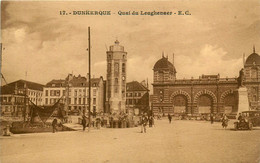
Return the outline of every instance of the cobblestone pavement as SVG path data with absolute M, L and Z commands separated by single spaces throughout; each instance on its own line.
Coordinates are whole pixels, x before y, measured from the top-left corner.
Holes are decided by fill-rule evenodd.
M 0 155 L 1 163 L 15 163 L 19 162 L 30 163 L 39 163 L 43 162 L 56 163 L 54 162 L 71 163 L 77 162 L 92 163 L 102 162 L 109 163 L 134 163 L 138 162 L 142 163 L 151 162 L 158 163 L 165 162 L 170 163 L 174 162 L 179 163 L 215 163 L 224 163 L 245 163 L 260 162 L 260 128 L 255 128 L 251 131 L 236 131 L 232 130 L 233 125 L 230 121 L 228 130 L 222 129 L 221 124 L 217 123 L 211 124 L 205 121 L 186 121 L 176 120 L 169 124 L 167 120 L 156 120 L 155 128 L 148 128 L 147 133 L 140 133 L 140 128 L 122 129 L 109 129 L 93 130 L 89 133 L 85 131 L 50 133 L 28 134 L 16 135 L 9 137 L 0 137 L 1 149 Z

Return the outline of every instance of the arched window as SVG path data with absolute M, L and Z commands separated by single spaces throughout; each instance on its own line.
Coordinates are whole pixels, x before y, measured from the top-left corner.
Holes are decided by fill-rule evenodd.
M 115 71 L 116 73 L 119 72 L 119 64 L 117 63 L 115 63 Z
M 254 67 L 251 71 L 251 78 L 253 79 L 257 79 L 257 69 L 255 68 Z
M 122 66 L 122 72 L 125 73 L 125 63 L 123 63 Z
M 111 72 L 111 63 L 108 63 L 108 72 Z

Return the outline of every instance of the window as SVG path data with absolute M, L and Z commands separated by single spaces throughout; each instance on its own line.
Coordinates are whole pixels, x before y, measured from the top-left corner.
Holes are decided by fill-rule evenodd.
M 74 91 L 74 96 L 77 96 L 77 90 Z
M 122 72 L 125 73 L 125 63 L 123 63 L 122 66 Z
M 93 89 L 93 96 L 96 96 L 96 89 Z
M 55 96 L 55 91 L 54 90 L 50 90 L 50 96 Z
M 74 99 L 74 104 L 77 104 L 77 98 Z
M 48 96 L 48 90 L 45 90 L 45 96 Z
M 108 63 L 108 72 L 111 72 L 111 65 L 112 64 Z
M 132 99 L 129 99 L 129 104 L 132 105 Z
M 63 90 L 63 96 L 65 96 L 65 90 Z
M 114 66 L 115 68 L 115 73 L 118 73 L 119 71 L 119 64 L 117 63 L 116 62 Z
M 45 104 L 48 104 L 48 98 L 45 98 Z
M 115 83 L 117 86 L 118 82 L 118 78 L 115 78 Z
M 81 104 L 81 98 L 79 98 L 79 104 Z
M 56 90 L 56 96 L 60 96 L 60 90 Z
M 85 104 L 86 100 L 85 102 L 85 98 L 83 98 L 83 104 Z
M 96 102 L 96 98 L 93 98 L 93 103 L 95 106 Z
M 141 93 L 138 93 L 139 98 L 141 95 Z

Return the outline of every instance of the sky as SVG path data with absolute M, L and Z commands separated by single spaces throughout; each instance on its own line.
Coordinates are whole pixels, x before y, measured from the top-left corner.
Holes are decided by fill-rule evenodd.
M 253 45 L 255 45 L 256 51 L 259 55 L 260 43 L 260 0 L 242 0 L 238 1 L 232 0 L 221 1 L 213 0 L 206 1 L 202 0 L 191 1 L 187 0 L 176 0 L 159 2 L 149 1 L 138 2 L 134 1 L 117 2 L 107 1 L 81 1 L 77 2 L 63 1 L 38 1 L 34 2 L 16 1 L 1 1 L 1 41 L 3 45 L 1 70 L 7 82 L 23 79 L 44 84 L 54 79 L 64 79 L 69 73 L 85 75 L 88 73 L 88 27 L 91 27 L 91 35 L 92 75 L 96 77 L 103 76 L 106 80 L 106 52 L 108 47 L 114 44 L 116 38 L 124 46 L 128 56 L 127 65 L 127 81 L 140 81 L 148 79 L 151 84 L 153 80 L 153 66 L 162 56 L 162 52 L 172 63 L 174 54 L 174 65 L 177 71 L 177 79 L 184 79 L 197 78 L 203 74 L 220 74 L 220 77 L 236 77 L 243 66 L 243 54 L 248 57 L 253 51 Z M 118 12 L 137 11 L 167 11 L 175 13 L 188 10 L 192 15 L 170 15 L 166 16 L 130 15 L 119 16 Z M 59 15 L 62 10 L 67 12 L 80 11 L 111 11 L 112 15 Z

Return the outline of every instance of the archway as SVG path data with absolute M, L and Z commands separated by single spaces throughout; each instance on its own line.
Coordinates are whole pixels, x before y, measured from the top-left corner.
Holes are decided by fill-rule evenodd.
M 212 112 L 213 102 L 212 97 L 207 94 L 202 94 L 202 95 L 198 97 L 197 105 L 198 109 L 198 113 L 201 114 L 210 113 Z
M 187 96 L 185 96 L 181 94 L 179 95 L 177 95 L 173 97 L 173 102 L 172 100 L 173 104 L 173 109 L 174 113 L 183 113 L 187 112 L 187 105 L 188 101 L 186 97 Z
M 225 114 L 229 114 L 233 112 L 237 112 L 236 102 L 234 94 L 228 94 L 224 99 L 224 112 Z

